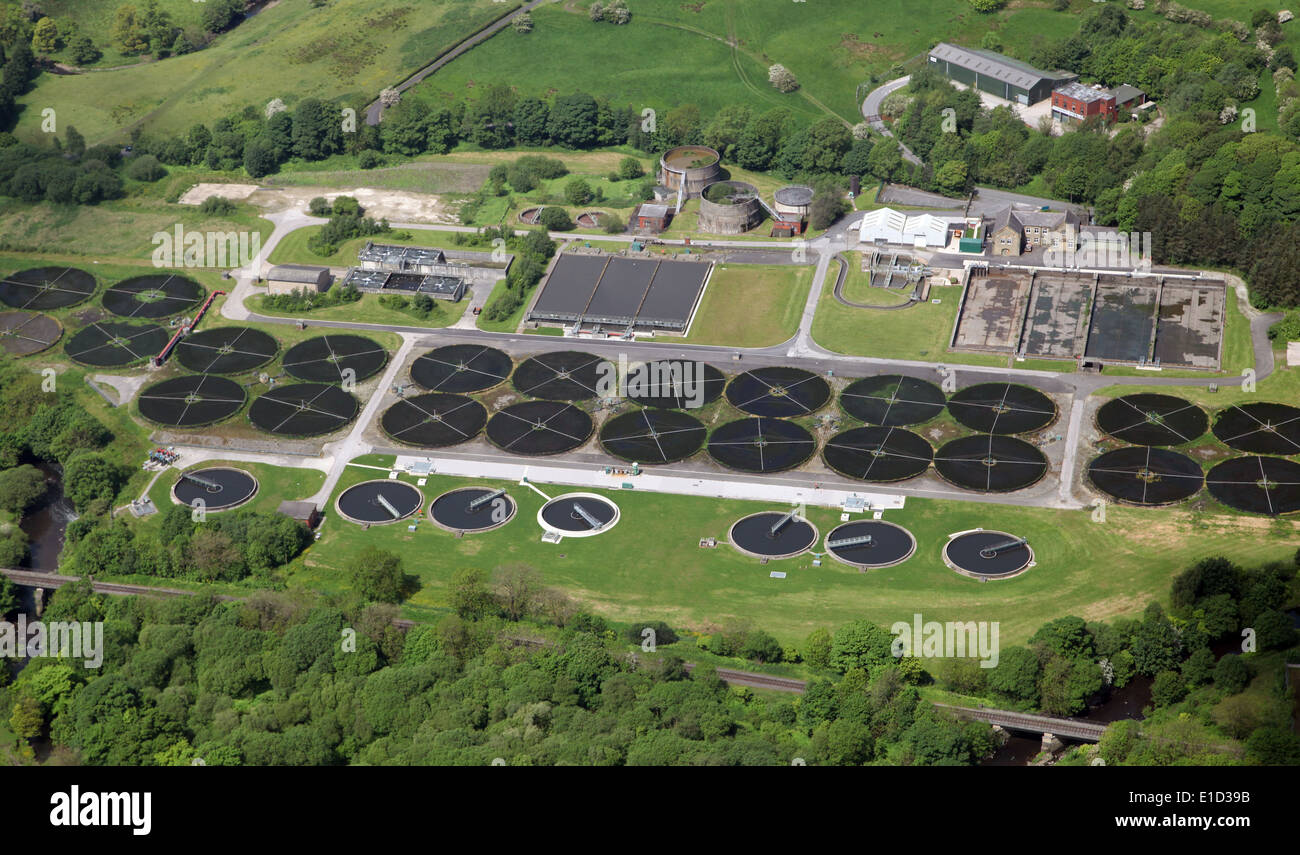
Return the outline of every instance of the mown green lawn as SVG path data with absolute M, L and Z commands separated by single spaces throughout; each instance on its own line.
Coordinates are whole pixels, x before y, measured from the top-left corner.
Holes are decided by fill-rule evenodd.
M 535 566 L 546 585 L 561 588 L 588 608 L 617 620 L 665 620 L 679 628 L 703 630 L 742 619 L 796 645 L 816 626 L 833 627 L 861 617 L 886 626 L 920 612 L 929 620 L 1000 620 L 1003 644 L 1022 642 L 1045 621 L 1070 613 L 1095 620 L 1140 612 L 1151 599 L 1166 601 L 1170 578 L 1203 556 L 1225 553 L 1244 564 L 1292 558 L 1297 526 L 1286 536 L 1266 521 L 1229 517 L 1202 519 L 1185 512 L 1111 508 L 1104 523 L 1093 523 L 1089 511 L 1060 511 L 909 498 L 905 510 L 886 512 L 886 519 L 909 528 L 919 543 L 915 556 L 895 567 L 863 573 L 829 560 L 815 569 L 808 556 L 761 565 L 726 546 L 702 550 L 697 543 L 702 536 L 724 538 L 736 518 L 772 507 L 759 503 L 614 490 L 600 490 L 619 504 L 622 518 L 614 528 L 596 537 L 543 544 L 535 516 L 544 500 L 527 487 L 505 484 L 520 510 L 503 529 L 458 539 L 424 520 L 410 533 L 405 522 L 364 530 L 337 517 L 331 504 L 321 540 L 294 564 L 289 584 L 334 594 L 348 589 L 348 564 L 368 545 L 397 552 L 421 586 L 404 608 L 410 618 L 430 619 L 446 612 L 450 577 L 460 568 L 492 570 L 509 562 Z M 940 559 L 948 534 L 981 526 L 994 527 L 1029 538 L 1038 565 L 1014 579 L 983 583 L 952 573 Z M 427 504 L 447 489 L 478 481 L 432 476 L 423 490 Z M 810 517 L 823 536 L 840 521 L 836 509 L 809 509 Z M 349 466 L 334 496 L 350 485 L 385 473 Z M 538 484 L 551 497 L 571 491 L 566 487 Z M 789 573 L 786 579 L 769 578 L 772 569 Z
M 765 347 L 781 343 L 795 335 L 812 280 L 813 268 L 809 266 L 727 264 L 715 266 L 687 337 L 659 337 L 654 340 L 678 343 L 743 347 Z
M 822 346 L 840 353 L 859 356 L 985 365 L 1005 365 L 1008 357 L 999 355 L 950 352 L 948 346 L 960 301 L 961 289 L 955 286 L 931 288 L 931 299 L 941 299 L 940 304 L 926 303 L 899 310 L 871 310 L 844 306 L 834 299 L 832 271 L 818 305 L 811 329 L 813 339 Z
M 238 509 L 265 512 L 274 512 L 282 501 L 305 499 L 315 494 L 324 484 L 326 474 L 316 469 L 280 467 L 267 464 L 238 461 L 228 461 L 213 459 L 191 467 L 187 467 L 187 471 L 200 468 L 225 467 L 241 469 L 251 474 L 258 482 L 258 491 L 253 498 Z M 172 487 L 180 480 L 181 470 L 169 469 L 162 473 L 149 491 L 149 496 L 160 514 L 144 519 L 141 524 L 154 525 L 161 519 L 161 513 L 174 503 L 171 493 Z
M 380 295 L 367 293 L 356 302 L 307 311 L 281 311 L 268 308 L 264 305 L 265 294 L 258 294 L 246 299 L 245 304 L 248 309 L 257 314 L 305 320 L 310 328 L 311 321 L 336 321 L 401 326 L 425 327 L 433 329 L 446 327 L 456 322 L 469 307 L 467 298 L 455 303 L 435 301 L 436 312 L 428 318 L 423 318 L 379 304 Z

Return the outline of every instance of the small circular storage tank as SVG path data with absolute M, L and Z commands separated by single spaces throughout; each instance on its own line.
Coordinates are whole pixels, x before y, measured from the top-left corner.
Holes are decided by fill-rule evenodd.
M 753 228 L 763 221 L 764 213 L 757 189 L 748 183 L 736 181 L 717 181 L 705 187 L 701 196 L 698 226 L 700 231 L 716 234 L 740 234 Z
M 666 151 L 660 162 L 659 182 L 675 195 L 684 184 L 686 197 L 699 196 L 705 186 L 721 178 L 720 154 L 714 149 L 704 146 L 680 146 Z
M 785 219 L 791 220 L 804 218 L 808 215 L 814 191 L 811 187 L 800 185 L 791 185 L 778 189 L 774 195 L 774 210 Z

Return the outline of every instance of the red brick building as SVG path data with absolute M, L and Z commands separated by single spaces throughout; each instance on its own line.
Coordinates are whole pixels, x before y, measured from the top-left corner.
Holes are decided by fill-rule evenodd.
M 1117 117 L 1115 98 L 1110 92 L 1074 82 L 1060 87 L 1052 92 L 1051 100 L 1053 120 L 1070 123 L 1079 122 L 1098 116 L 1109 123 Z

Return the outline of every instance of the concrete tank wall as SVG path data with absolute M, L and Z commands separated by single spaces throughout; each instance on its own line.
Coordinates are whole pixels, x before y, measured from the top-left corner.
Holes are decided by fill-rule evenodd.
M 756 189 L 751 185 L 741 182 L 714 182 L 710 186 L 730 186 L 738 192 L 750 194 L 750 198 L 737 200 L 734 204 L 723 204 L 710 201 L 705 196 L 709 191 L 708 187 L 701 194 L 698 227 L 700 231 L 716 234 L 740 234 L 754 228 L 763 221 L 765 214 Z
M 698 197 L 705 186 L 722 178 L 722 171 L 719 152 L 704 146 L 681 146 L 665 152 L 660 162 L 659 183 L 668 188 L 674 197 L 684 182 L 687 197 Z M 698 166 L 690 165 L 699 162 Z

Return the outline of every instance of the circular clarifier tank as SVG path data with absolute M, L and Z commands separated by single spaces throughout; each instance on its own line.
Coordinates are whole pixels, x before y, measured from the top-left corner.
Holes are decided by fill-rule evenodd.
M 887 567 L 906 561 L 916 550 L 916 541 L 912 534 L 902 527 L 882 520 L 860 520 L 841 524 L 833 529 L 826 537 L 826 549 L 837 561 L 864 569 Z
M 797 556 L 812 547 L 818 540 L 818 529 L 809 521 L 792 512 L 766 511 L 743 517 L 731 526 L 728 536 L 729 541 L 740 552 L 763 559 L 782 559 Z
M 1002 531 L 980 529 L 953 534 L 944 548 L 943 555 L 946 564 L 956 572 L 975 578 L 986 579 L 1008 578 L 1025 571 L 1034 564 L 1034 553 L 1025 538 Z
M 548 532 L 566 537 L 589 537 L 604 533 L 615 526 L 620 518 L 620 511 L 617 505 L 605 497 L 589 493 L 568 493 L 550 500 L 539 510 L 537 519 L 542 528 Z
M 513 499 L 501 488 L 475 486 L 455 489 L 438 496 L 430 505 L 429 514 L 431 521 L 439 527 L 449 531 L 472 533 L 484 532 L 504 526 L 514 517 L 517 511 L 517 506 Z
M 336 503 L 337 511 L 346 519 L 357 524 L 378 525 L 397 522 L 416 513 L 423 506 L 423 497 L 420 491 L 412 485 L 396 480 L 373 480 L 360 483 L 348 488 L 340 495 Z

